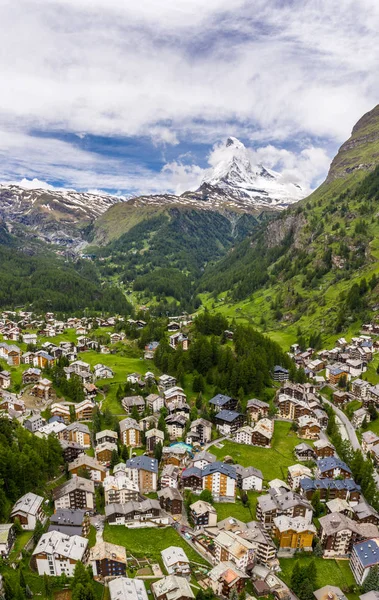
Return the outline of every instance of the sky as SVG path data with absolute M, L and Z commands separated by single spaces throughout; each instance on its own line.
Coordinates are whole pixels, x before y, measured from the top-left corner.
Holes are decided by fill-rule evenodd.
M 248 147 L 252 161 L 278 171 L 308 191 L 320 184 L 327 174 L 330 161 L 359 118 L 379 102 L 379 41 L 379 3 L 374 0 L 227 0 L 19 0 L 0 0 L 0 69 L 1 77 L 0 114 L 0 181 L 20 183 L 26 187 L 66 188 L 106 192 L 121 195 L 171 192 L 178 193 L 198 187 L 207 170 L 216 164 L 227 136 L 235 136 Z

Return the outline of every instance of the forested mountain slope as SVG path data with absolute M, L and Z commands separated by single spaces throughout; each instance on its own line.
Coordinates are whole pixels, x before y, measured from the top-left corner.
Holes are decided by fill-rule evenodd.
M 310 332 L 316 327 L 327 333 L 343 331 L 352 323 L 369 319 L 377 301 L 379 266 L 379 159 L 379 105 L 357 123 L 350 138 L 341 148 L 332 163 L 327 179 L 311 196 L 283 212 L 261 227 L 248 238 L 231 250 L 225 258 L 204 272 L 198 291 L 211 293 L 217 301 L 215 305 L 229 314 L 245 315 L 268 329 L 300 328 Z

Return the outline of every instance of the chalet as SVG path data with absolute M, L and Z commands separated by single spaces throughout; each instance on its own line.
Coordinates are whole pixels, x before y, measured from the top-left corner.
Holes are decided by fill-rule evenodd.
M 40 369 L 31 367 L 27 369 L 27 370 L 23 372 L 22 379 L 23 384 L 26 385 L 31 383 L 35 383 L 39 381 L 41 375 L 41 371 Z
M 234 466 L 237 478 L 237 487 L 242 490 L 247 490 L 262 491 L 263 483 L 263 476 L 261 471 L 251 466 L 247 467 L 242 466 L 238 464 Z
M 350 563 L 350 567 L 353 573 L 355 579 L 358 585 L 362 585 L 373 568 L 379 568 L 379 540 L 377 537 L 374 539 L 370 539 L 354 544 L 351 555 Z M 359 598 L 367 596 L 369 594 L 365 594 Z M 378 592 L 376 591 L 374 598 L 376 597 Z
M 159 500 L 146 499 L 141 502 L 130 501 L 125 504 L 110 504 L 105 507 L 105 517 L 107 522 L 112 525 L 118 525 L 122 524 L 128 527 L 138 528 L 139 527 L 149 527 L 160 524 L 168 524 L 168 518 L 161 512 Z
M 335 455 L 335 448 L 328 440 L 322 439 L 314 442 L 314 451 L 317 458 L 323 458 L 334 457 Z
M 119 422 L 120 430 L 120 437 L 123 444 L 129 447 L 139 447 L 142 445 L 141 436 L 141 428 L 138 422 L 131 418 L 126 418 Z
M 308 415 L 300 416 L 297 421 L 298 425 L 298 430 L 297 432 L 299 437 L 301 438 L 314 440 L 319 438 L 321 430 L 321 427 L 316 419 Z
M 371 385 L 367 382 L 360 379 L 355 379 L 352 383 L 351 389 L 352 393 L 355 397 L 363 400 L 367 397 L 367 393 L 370 386 Z
M 117 443 L 111 442 L 106 442 L 106 441 L 99 444 L 95 447 L 95 456 L 98 461 L 104 464 L 109 464 L 111 461 L 113 452 L 117 453 L 118 449 Z
M 158 491 L 158 497 L 161 507 L 164 511 L 169 513 L 173 515 L 181 515 L 183 508 L 183 500 L 181 495 L 178 489 L 173 487 L 166 487 Z
M 216 413 L 218 413 L 221 411 L 234 411 L 237 405 L 237 400 L 227 396 L 220 394 L 218 394 L 208 401 L 209 403 Z
M 56 396 L 52 386 L 52 382 L 45 378 L 41 378 L 37 384 L 33 386 L 32 391 L 31 389 L 30 394 L 46 402 L 52 398 Z
M 328 381 L 334 385 L 338 385 L 338 383 L 342 378 L 349 382 L 350 376 L 348 367 L 341 364 L 336 364 L 331 366 L 329 364 L 326 368 L 326 377 Z
M 131 415 L 134 409 L 140 414 L 144 413 L 145 407 L 145 402 L 143 396 L 130 396 L 128 397 L 124 397 L 121 401 L 123 407 L 125 411 L 128 415 Z
M 106 476 L 106 467 L 99 463 L 96 459 L 85 454 L 81 454 L 80 456 L 69 464 L 68 467 L 69 472 L 73 475 L 79 475 L 84 470 L 88 472 L 92 480 L 96 483 L 101 483 Z
M 298 461 L 306 461 L 313 460 L 315 457 L 315 452 L 308 444 L 304 443 L 301 443 L 296 446 L 295 445 L 294 452 L 295 456 Z
M 166 487 L 179 488 L 179 480 L 181 471 L 180 468 L 172 464 L 166 464 L 163 468 L 160 479 L 160 485 L 161 489 Z
M 200 491 L 203 489 L 202 470 L 196 467 L 189 467 L 183 471 L 181 476 L 182 480 L 182 486 L 186 489 L 190 489 L 194 492 Z
M 12 523 L 8 524 L 0 524 L 0 558 L 8 558 L 15 540 L 16 536 L 14 525 Z
M 162 396 L 152 393 L 153 394 L 149 394 L 146 398 L 146 404 L 153 413 L 159 413 L 162 408 L 163 408 L 164 404 L 164 400 Z
M 212 423 L 202 418 L 200 418 L 195 420 L 191 423 L 189 431 L 187 435 L 188 443 L 195 444 L 193 443 L 198 443 L 202 445 L 211 441 L 212 429 Z
M 147 452 L 151 453 L 155 452 L 153 451 L 159 442 L 163 447 L 164 441 L 164 432 L 156 428 L 152 428 L 152 429 L 147 430 L 145 435 L 146 441 L 146 448 Z
M 126 466 L 130 475 L 130 478 L 138 484 L 141 494 L 145 494 L 157 491 L 158 467 L 158 460 L 142 455 L 127 460 Z
M 239 569 L 244 572 L 251 566 L 254 560 L 254 548 L 250 541 L 245 539 L 237 533 L 230 531 L 221 530 L 213 540 L 215 551 L 215 558 L 218 563 L 224 560 L 232 561 L 237 567 Z
M 65 440 L 66 436 L 66 432 L 67 426 L 63 423 L 59 421 L 54 421 L 42 426 L 36 433 L 37 437 L 46 438 L 50 435 L 55 435 L 59 439 Z
M 176 406 L 185 404 L 187 399 L 185 394 L 182 388 L 177 386 L 169 388 L 164 391 L 163 392 L 164 401 L 166 405 L 172 404 Z
M 377 511 L 362 498 L 359 503 L 352 507 L 352 518 L 359 523 L 371 523 L 377 526 L 379 525 L 379 515 Z
M 200 528 L 208 526 L 213 528 L 217 523 L 217 512 L 215 508 L 210 504 L 206 502 L 200 500 L 190 505 L 190 516 L 195 528 Z
M 182 547 L 171 546 L 161 551 L 162 560 L 165 568 L 169 575 L 177 575 L 189 578 L 191 573 L 190 564 L 189 560 Z
M 183 437 L 186 426 L 187 421 L 186 417 L 182 414 L 171 414 L 166 417 L 165 420 L 170 439 L 177 439 Z
M 43 509 L 43 504 L 44 500 L 43 497 L 37 495 L 30 492 L 21 497 L 14 505 L 11 511 L 11 520 L 14 522 L 17 518 L 21 525 L 22 529 L 30 531 L 34 530 L 38 521 L 44 523 L 46 519 Z
M 38 367 L 42 369 L 49 368 L 50 368 L 55 364 L 55 360 L 53 356 L 52 356 L 48 353 L 42 350 L 35 353 L 35 357 L 33 361 L 33 363 L 34 367 Z
M 26 429 L 33 433 L 34 433 L 42 427 L 44 423 L 44 419 L 42 418 L 40 414 L 35 414 L 25 419 L 25 420 L 23 424 Z
M 297 490 L 300 486 L 300 482 L 302 478 L 307 477 L 312 477 L 312 472 L 309 468 L 304 465 L 296 464 L 288 467 L 288 475 L 287 479 L 288 483 L 292 490 Z
M 60 440 L 60 444 L 62 448 L 63 456 L 65 462 L 71 462 L 77 458 L 81 454 L 85 453 L 85 448 L 80 445 L 80 444 L 76 442 L 72 442 L 65 440 Z
M 366 454 L 371 452 L 374 446 L 377 446 L 379 443 L 379 436 L 371 431 L 366 431 L 362 433 L 362 451 Z
M 274 381 L 276 381 L 283 382 L 288 380 L 289 378 L 289 371 L 281 366 L 277 365 L 274 368 L 273 373 L 273 377 Z
M 54 530 L 43 534 L 38 542 L 36 547 L 33 552 L 31 563 L 35 568 L 40 576 L 46 575 L 51 576 L 60 576 L 64 574 L 69 577 L 73 577 L 76 563 L 86 561 L 88 557 L 88 539 L 77 535 L 69 536 Z
M 216 415 L 216 426 L 220 433 L 225 436 L 230 435 L 236 433 L 238 429 L 242 427 L 244 422 L 244 415 L 238 412 L 231 410 L 224 409 L 219 411 Z
M 208 573 L 207 582 L 208 585 L 217 596 L 217 597 L 230 598 L 238 597 L 243 592 L 247 576 L 244 572 L 240 570 L 230 561 L 222 561 L 217 565 Z
M 357 429 L 361 427 L 364 421 L 369 422 L 370 420 L 370 415 L 367 410 L 363 407 L 353 412 L 353 415 L 351 421 L 353 427 Z
M 93 369 L 94 369 L 94 375 L 96 379 L 109 379 L 114 377 L 114 373 L 112 369 L 109 367 L 105 365 L 101 364 L 96 364 Z
M 290 518 L 302 517 L 311 522 L 313 512 L 311 504 L 304 498 L 295 492 L 284 490 L 276 490 L 271 488 L 268 494 L 258 497 L 257 512 L 257 518 L 262 524 L 265 530 L 272 531 L 274 527 L 274 518 L 281 516 L 286 516 Z
M 170 332 L 176 332 L 180 330 L 180 326 L 179 323 L 175 322 L 170 322 L 167 327 L 167 330 Z
M 247 412 L 249 416 L 251 421 L 257 421 L 262 418 L 267 418 L 269 415 L 269 404 L 260 400 L 256 399 L 248 400 L 247 407 Z
M 95 507 L 95 491 L 94 482 L 85 478 L 74 476 L 72 478 L 63 484 L 53 489 L 52 493 L 54 502 L 55 510 L 56 512 L 60 509 L 83 510 L 87 512 L 93 512 Z
M 49 531 L 58 531 L 68 536 L 77 535 L 88 537 L 90 530 L 90 520 L 88 515 L 85 510 L 59 509 L 50 517 L 50 522 Z
M 342 407 L 348 403 L 350 401 L 351 397 L 349 393 L 345 391 L 342 391 L 338 390 L 333 393 L 333 403 L 337 406 L 342 406 Z
M 185 467 L 188 462 L 188 453 L 186 448 L 178 444 L 173 444 L 175 445 L 163 447 L 162 452 L 162 463 L 165 465 L 172 465 L 180 467 Z
M 226 501 L 228 500 L 234 502 L 235 498 L 237 478 L 237 474 L 234 467 L 218 461 L 206 466 L 201 472 L 202 484 L 203 489 L 208 489 L 212 494 L 216 501 Z
M 158 378 L 158 387 L 161 391 L 165 391 L 171 388 L 176 386 L 176 379 L 173 377 L 166 374 L 163 375 Z
M 270 447 L 272 439 L 274 432 L 274 423 L 272 420 L 265 418 L 261 418 L 255 425 L 252 434 L 252 439 L 251 441 L 252 445 L 260 446 L 265 447 Z
M 98 445 L 106 442 L 110 443 L 117 444 L 118 438 L 118 436 L 116 432 L 111 430 L 103 430 L 95 434 L 96 445 Z
M 343 461 L 336 457 L 326 457 L 328 458 L 318 460 L 317 463 L 316 476 L 322 479 L 327 478 L 334 478 L 341 477 L 344 479 L 352 479 L 352 474 L 350 469 Z
M 196 467 L 202 470 L 203 469 L 208 465 L 213 463 L 217 460 L 216 456 L 211 453 L 207 451 L 204 450 L 195 454 L 192 462 L 192 466 Z
M 148 600 L 148 596 L 146 590 L 145 585 L 143 581 L 136 578 L 116 577 L 115 579 L 111 579 L 108 584 L 110 600 L 123 600 L 126 598 L 141 600 Z
M 316 534 L 316 527 L 307 519 L 300 516 L 294 518 L 283 515 L 278 517 L 274 518 L 273 536 L 279 541 L 279 551 L 286 550 L 294 553 L 299 550 L 305 552 L 312 552 L 312 545 L 313 539 Z
M 34 347 L 37 343 L 37 334 L 33 333 L 24 333 L 22 336 L 22 342 L 28 345 L 34 345 Z
M 4 371 L 0 371 L 0 388 L 4 389 L 8 389 L 10 387 L 11 383 L 11 376 L 10 372 L 3 370 Z
M 177 332 L 169 336 L 169 344 L 172 348 L 176 349 L 180 346 L 183 350 L 184 351 L 188 350 L 189 346 L 189 341 L 188 336 L 180 332 Z
M 118 475 L 108 476 L 103 481 L 105 505 L 112 504 L 124 504 L 130 501 L 137 501 L 140 499 L 139 488 L 138 484 L 122 473 L 118 473 Z
M 67 426 L 68 441 L 76 442 L 85 448 L 91 448 L 91 440 L 90 431 L 87 425 L 77 422 L 72 423 Z
M 327 558 L 344 558 L 350 554 L 353 546 L 356 542 L 362 541 L 370 537 L 375 537 L 379 535 L 378 529 L 376 525 L 364 523 L 360 524 L 352 520 L 342 513 L 331 513 L 319 518 L 320 530 L 320 541 L 324 549 L 324 556 Z
M 106 577 L 121 577 L 126 575 L 127 561 L 125 547 L 102 541 L 98 541 L 95 546 L 90 549 L 89 562 L 91 564 L 93 573 L 95 579 L 103 579 Z
M 150 585 L 155 600 L 193 600 L 195 597 L 191 587 L 185 578 L 174 575 L 170 575 Z
M 52 416 L 61 417 L 64 421 L 66 424 L 70 422 L 70 409 L 68 404 L 56 403 L 52 403 L 54 404 L 50 405 L 50 409 Z
M 309 500 L 312 500 L 314 494 L 317 490 L 319 492 L 321 501 L 330 500 L 336 498 L 347 499 L 351 505 L 358 503 L 361 495 L 361 488 L 351 479 L 346 479 L 342 480 L 338 479 L 314 479 L 303 478 L 300 482 L 300 494 Z

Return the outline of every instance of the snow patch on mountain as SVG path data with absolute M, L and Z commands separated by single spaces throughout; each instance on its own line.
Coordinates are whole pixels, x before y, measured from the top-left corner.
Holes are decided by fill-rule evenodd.
M 254 206 L 268 206 L 280 208 L 298 201 L 306 195 L 306 191 L 296 184 L 284 180 L 281 174 L 265 167 L 261 164 L 252 165 L 248 149 L 236 137 L 229 137 L 222 149 L 222 159 L 204 176 L 199 191 L 204 185 L 220 189 L 227 195 L 243 201 L 244 204 L 249 203 Z

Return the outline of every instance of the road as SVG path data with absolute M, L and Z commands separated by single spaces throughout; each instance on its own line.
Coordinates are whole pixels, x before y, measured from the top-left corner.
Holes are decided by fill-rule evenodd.
M 351 445 L 354 450 L 362 450 L 354 428 L 344 412 L 333 404 L 323 396 L 322 397 L 324 402 L 330 406 L 338 417 L 342 423 L 344 427 Z

